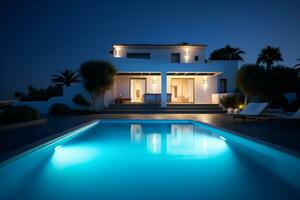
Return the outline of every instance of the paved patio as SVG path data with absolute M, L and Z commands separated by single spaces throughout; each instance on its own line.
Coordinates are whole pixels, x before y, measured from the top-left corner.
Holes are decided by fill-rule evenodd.
M 221 114 L 103 114 L 101 115 L 88 115 L 66 116 L 56 116 L 58 117 L 49 116 L 47 123 L 29 127 L 0 132 L 0 161 L 8 158 L 18 153 L 26 150 L 31 147 L 27 145 L 36 142 L 42 140 L 42 139 L 58 133 L 94 119 L 100 118 L 111 119 L 115 118 L 134 119 L 190 119 L 204 122 L 215 126 L 224 128 L 245 135 L 269 142 L 274 144 L 300 153 L 300 130 L 299 126 L 289 126 L 291 125 L 283 126 L 278 123 L 271 123 L 267 121 L 234 121 L 232 117 Z

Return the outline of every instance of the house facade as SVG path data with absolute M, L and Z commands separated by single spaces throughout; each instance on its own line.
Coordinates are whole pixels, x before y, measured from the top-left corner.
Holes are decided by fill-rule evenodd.
M 238 70 L 238 61 L 222 61 L 206 62 L 205 55 L 206 45 L 183 43 L 178 44 L 116 44 L 112 46 L 110 62 L 116 66 L 117 70 L 117 74 L 114 85 L 105 95 L 105 105 L 114 104 L 116 99 L 121 99 L 124 103 L 155 104 L 160 104 L 161 107 L 165 107 L 169 104 L 210 104 L 217 103 L 219 97 L 227 93 L 233 93 L 235 90 L 235 76 Z

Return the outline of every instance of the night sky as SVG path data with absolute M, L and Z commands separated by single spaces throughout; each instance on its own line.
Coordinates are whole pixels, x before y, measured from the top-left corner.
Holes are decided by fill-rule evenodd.
M 61 69 L 68 68 L 76 69 L 84 61 L 91 59 L 105 59 L 113 43 L 177 43 L 181 42 L 200 43 L 208 45 L 206 56 L 214 49 L 222 47 L 228 44 L 238 47 L 247 52 L 244 63 L 255 62 L 260 49 L 268 45 L 277 46 L 281 48 L 285 64 L 291 66 L 297 64 L 296 59 L 300 57 L 300 0 L 265 0 L 237 1 L 223 0 L 218 1 L 200 0 L 190 1 L 186 0 L 158 1 L 149 0 L 127 1 L 111 1 L 68 0 L 64 1 L 26 0 L 22 1 L 10 0 L 0 0 L 0 41 L 1 46 L 0 53 L 0 99 L 11 98 L 15 91 L 24 91 L 29 84 L 38 87 L 47 87 L 50 83 L 50 75 Z

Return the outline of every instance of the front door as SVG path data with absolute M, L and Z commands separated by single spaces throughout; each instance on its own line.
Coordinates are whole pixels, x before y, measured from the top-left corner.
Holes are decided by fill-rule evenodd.
M 132 78 L 134 79 L 130 79 L 130 94 L 131 102 L 136 103 L 143 103 L 144 101 L 144 95 L 146 92 L 146 79 L 144 78 L 138 78 L 140 79 Z
M 172 92 L 171 101 L 173 103 L 194 103 L 194 78 L 171 78 L 171 94 Z

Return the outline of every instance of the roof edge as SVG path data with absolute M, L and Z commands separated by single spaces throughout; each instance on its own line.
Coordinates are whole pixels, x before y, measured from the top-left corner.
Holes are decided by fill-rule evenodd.
M 113 44 L 113 46 L 117 46 L 130 47 L 169 47 L 184 46 L 188 46 L 203 47 L 207 47 L 207 45 L 201 44 L 193 44 L 185 42 L 181 42 L 183 43 L 167 44 L 141 44 L 125 43 L 119 43 Z

